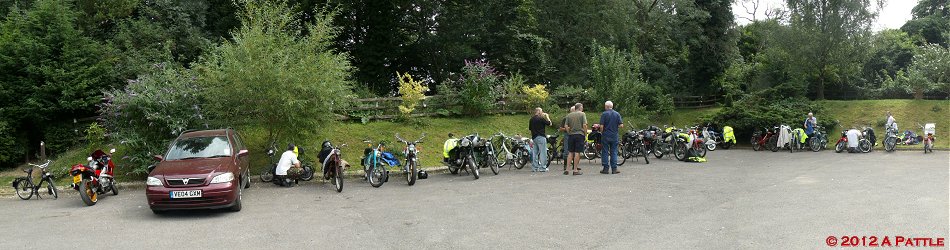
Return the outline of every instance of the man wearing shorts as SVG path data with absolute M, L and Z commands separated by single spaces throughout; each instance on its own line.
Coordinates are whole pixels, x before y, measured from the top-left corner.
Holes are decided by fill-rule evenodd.
M 586 145 L 586 133 L 588 128 L 588 124 L 585 113 L 583 111 L 583 106 L 580 102 L 574 105 L 575 111 L 567 115 L 565 119 L 565 128 L 568 134 L 568 138 L 566 138 L 568 142 L 568 152 L 569 150 L 568 160 L 573 162 L 571 171 L 573 171 L 573 175 L 580 175 L 582 174 L 577 167 L 580 161 L 580 157 L 583 152 Z M 568 175 L 569 171 L 565 168 L 564 175 Z

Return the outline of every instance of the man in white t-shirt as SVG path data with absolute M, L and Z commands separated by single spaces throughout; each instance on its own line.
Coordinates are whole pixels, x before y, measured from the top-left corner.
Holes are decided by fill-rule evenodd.
M 288 145 L 288 149 L 282 154 L 278 162 L 276 167 L 275 176 L 274 180 L 278 182 L 277 184 L 284 186 L 292 186 L 292 182 L 287 179 L 287 172 L 291 167 L 295 167 L 300 168 L 300 162 L 297 158 L 297 155 L 294 151 L 295 145 L 292 143 Z
M 895 125 L 894 123 L 896 123 L 896 120 L 892 115 L 890 111 L 885 112 L 887 116 L 886 121 L 885 128 L 889 128 Z

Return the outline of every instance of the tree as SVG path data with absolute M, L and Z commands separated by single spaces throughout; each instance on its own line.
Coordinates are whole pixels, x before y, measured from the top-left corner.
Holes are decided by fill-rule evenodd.
M 950 32 L 950 5 L 950 1 L 946 0 L 918 0 L 916 6 L 912 9 L 913 18 L 904 24 L 901 29 L 912 36 L 916 36 L 920 38 L 918 45 L 922 45 L 932 43 L 947 46 L 949 41 L 943 37 L 945 33 Z
M 789 11 L 789 22 L 794 31 L 787 36 L 782 38 L 788 51 L 796 54 L 792 64 L 792 69 L 797 71 L 795 76 L 805 81 L 814 83 L 813 90 L 817 99 L 825 99 L 826 84 L 842 84 L 848 82 L 850 75 L 856 72 L 865 55 L 866 37 L 870 36 L 870 27 L 876 17 L 876 13 L 869 11 L 873 0 L 786 0 Z M 876 4 L 880 7 L 883 3 L 878 0 Z
M 862 77 L 865 83 L 860 89 L 865 90 L 862 92 L 879 92 L 884 90 L 882 85 L 885 79 L 893 78 L 901 71 L 908 67 L 913 58 L 916 47 L 912 38 L 905 32 L 895 29 L 881 30 L 873 36 L 870 51 L 870 56 L 863 66 Z M 877 96 L 873 95 L 864 97 L 872 98 Z
M 31 4 L 29 9 L 12 8 L 0 25 L 0 119 L 9 121 L 5 130 L 33 146 L 48 136 L 46 131 L 55 126 L 72 123 L 73 119 L 95 115 L 95 106 L 100 100 L 101 89 L 108 89 L 120 83 L 111 70 L 111 66 L 115 61 L 114 52 L 108 47 L 88 37 L 75 23 L 79 13 L 67 2 L 55 0 L 37 0 Z
M 946 93 L 950 93 L 950 49 L 936 44 L 931 44 L 920 47 L 917 54 L 913 56 L 913 61 L 909 67 L 904 71 L 899 72 L 890 83 L 893 87 L 905 89 L 909 93 L 913 93 L 915 99 L 922 99 L 925 92 L 941 89 Z
M 224 124 L 233 126 L 263 124 L 270 141 L 274 141 L 288 132 L 292 135 L 317 126 L 333 119 L 333 112 L 344 107 L 351 93 L 351 67 L 346 53 L 339 53 L 331 49 L 333 40 L 338 31 L 332 24 L 332 14 L 318 11 L 312 22 L 301 22 L 293 8 L 283 1 L 245 1 L 239 17 L 242 26 L 232 33 L 233 41 L 226 41 L 214 48 L 197 63 L 199 83 L 207 94 L 209 111 Z

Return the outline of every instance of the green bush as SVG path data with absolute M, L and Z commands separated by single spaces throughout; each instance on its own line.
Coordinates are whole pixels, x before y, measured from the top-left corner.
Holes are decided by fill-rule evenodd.
M 23 155 L 26 154 L 26 150 L 22 147 L 20 147 L 19 139 L 15 130 L 4 120 L 0 120 L 0 163 L 4 166 L 12 165 L 19 160 L 23 159 Z
M 312 22 L 302 22 L 297 8 L 282 1 L 246 1 L 239 16 L 242 26 L 233 32 L 233 39 L 224 42 L 211 50 L 199 60 L 196 66 L 199 82 L 209 101 L 206 109 L 217 118 L 216 122 L 224 127 L 263 125 L 267 132 L 268 141 L 275 141 L 279 138 L 292 137 L 321 126 L 335 119 L 334 114 L 347 107 L 353 98 L 349 57 L 346 53 L 338 53 L 331 47 L 339 29 L 332 25 L 333 14 L 317 11 L 309 17 Z
M 639 55 L 631 55 L 624 51 L 611 47 L 597 46 L 591 58 L 591 86 L 593 90 L 593 98 L 588 103 L 598 106 L 605 101 L 609 100 L 615 103 L 616 110 L 630 119 L 652 119 L 670 114 L 673 109 L 672 99 L 644 80 L 641 73 L 642 59 Z
M 446 97 L 439 101 L 443 107 L 459 107 L 457 108 L 446 108 L 449 112 L 476 116 L 480 116 L 486 114 L 494 108 L 494 104 L 498 100 L 499 90 L 495 87 L 501 82 L 502 77 L 488 62 L 482 61 L 470 61 L 466 60 L 465 65 L 462 69 L 461 78 L 456 81 L 448 82 L 439 86 L 439 92 Z
M 102 105 L 100 112 L 104 120 L 103 127 L 108 130 L 111 140 L 125 145 L 126 165 L 131 167 L 131 173 L 145 173 L 147 166 L 153 164 L 152 155 L 165 153 L 168 142 L 187 129 L 207 128 L 208 121 L 202 109 L 204 101 L 194 77 L 189 70 L 159 63 L 152 74 L 142 76 L 129 82 L 125 89 L 105 92 L 107 102 Z M 101 148 L 106 142 L 101 140 L 106 132 L 93 123 L 87 130 L 87 136 L 91 147 Z
M 740 142 L 746 143 L 754 131 L 783 124 L 794 128 L 802 126 L 805 118 L 809 112 L 815 113 L 820 125 L 826 128 L 829 133 L 838 125 L 834 117 L 824 117 L 820 115 L 827 113 L 821 104 L 802 98 L 770 99 L 764 98 L 759 95 L 752 95 L 736 101 L 733 106 L 723 108 L 717 113 L 704 121 L 723 126 L 732 126 L 735 130 L 736 135 Z

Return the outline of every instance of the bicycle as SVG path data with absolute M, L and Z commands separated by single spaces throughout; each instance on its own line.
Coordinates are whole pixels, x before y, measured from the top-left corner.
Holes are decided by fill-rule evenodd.
M 515 134 L 515 137 L 510 137 L 501 132 L 500 132 L 492 137 L 493 146 L 501 151 L 495 155 L 500 168 L 509 165 L 509 170 L 512 165 L 517 169 L 521 169 L 531 161 L 531 144 L 530 139 L 525 138 Z M 500 138 L 497 140 L 494 138 Z
M 414 185 L 418 177 L 418 154 L 419 152 L 416 144 L 420 144 L 425 137 L 425 133 L 423 133 L 421 138 L 411 142 L 404 139 L 400 137 L 398 133 L 395 136 L 397 140 L 406 144 L 406 148 L 404 150 L 404 155 L 406 155 L 405 165 L 404 172 L 406 173 L 407 183 L 410 186 Z
M 808 139 L 807 143 L 810 147 L 813 152 L 819 152 L 819 151 L 827 148 L 828 139 L 823 127 L 819 126 L 816 126 L 812 135 Z
M 17 196 L 23 200 L 28 200 L 35 194 L 37 198 L 42 199 L 38 190 L 42 188 L 44 183 L 46 184 L 47 194 L 52 195 L 53 199 L 58 199 L 58 191 L 53 180 L 53 175 L 48 171 L 48 167 L 51 161 L 47 159 L 46 163 L 40 165 L 28 164 L 30 167 L 23 170 L 27 175 L 24 177 L 19 177 L 14 180 L 12 184 L 13 187 L 16 191 Z M 33 183 L 32 176 L 34 166 L 40 168 L 42 172 L 41 178 L 39 183 Z
M 884 148 L 886 152 L 893 152 L 896 148 L 896 146 L 898 142 L 898 130 L 896 123 L 889 126 L 887 126 L 886 130 L 885 139 L 883 140 Z

